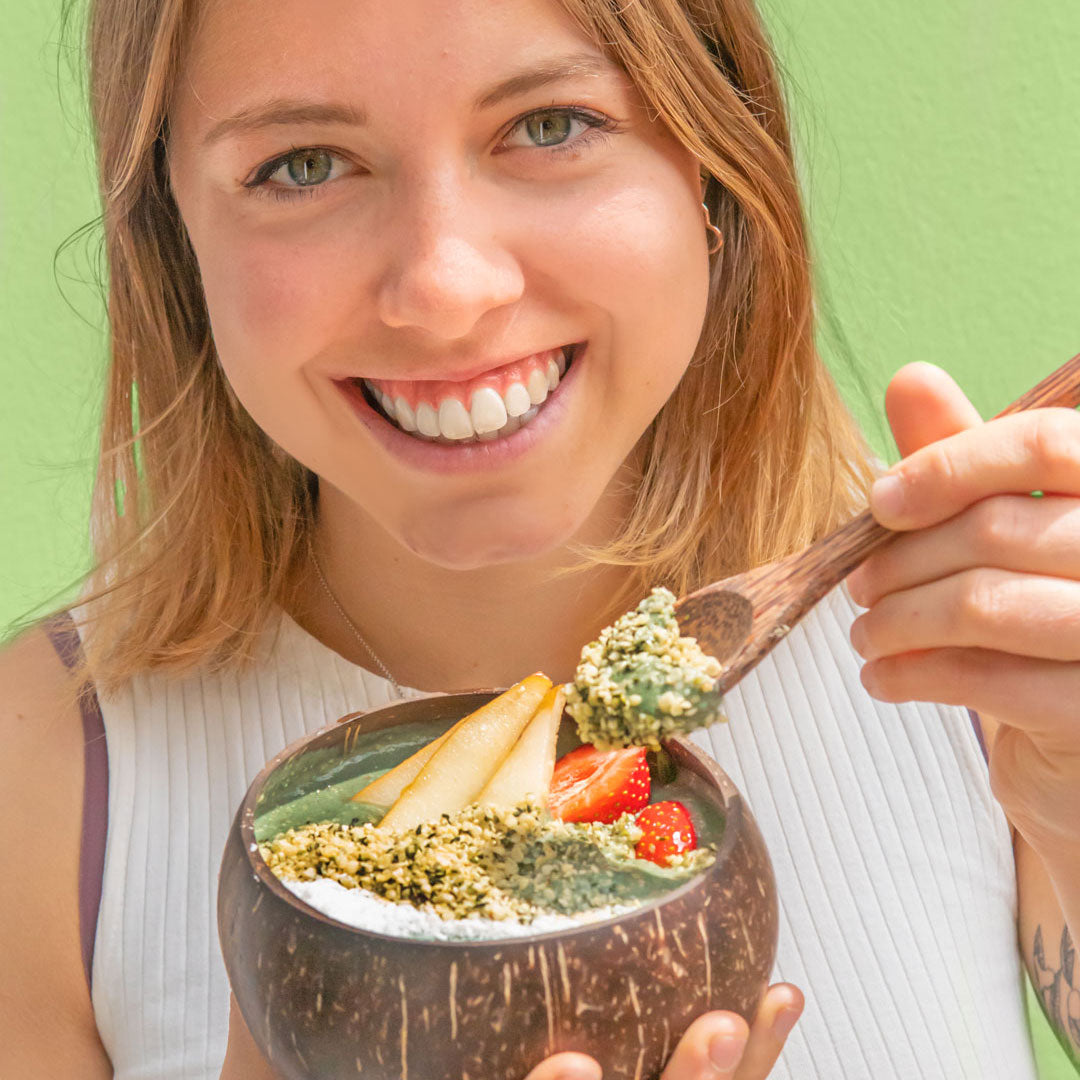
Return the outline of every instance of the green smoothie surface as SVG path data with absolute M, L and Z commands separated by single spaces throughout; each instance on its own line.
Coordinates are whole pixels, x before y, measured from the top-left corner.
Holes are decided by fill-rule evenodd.
M 633 856 L 640 830 L 628 815 L 612 825 L 562 823 L 544 809 L 526 804 L 507 811 L 475 806 L 401 834 L 375 828 L 386 808 L 352 801 L 353 794 L 447 729 L 449 721 L 360 734 L 349 746 L 348 755 L 327 756 L 322 750 L 290 760 L 286 775 L 270 778 L 255 815 L 255 837 L 264 858 L 277 875 L 291 881 L 329 877 L 348 888 L 361 887 L 389 899 L 436 911 L 443 919 L 473 916 L 529 922 L 537 913 L 573 913 L 607 905 L 643 902 L 657 897 L 695 877 L 712 862 L 723 832 L 724 818 L 698 777 L 660 769 L 653 780 L 653 801 L 677 799 L 691 811 L 700 847 L 663 867 Z M 563 754 L 577 744 L 571 725 L 563 724 L 558 751 Z

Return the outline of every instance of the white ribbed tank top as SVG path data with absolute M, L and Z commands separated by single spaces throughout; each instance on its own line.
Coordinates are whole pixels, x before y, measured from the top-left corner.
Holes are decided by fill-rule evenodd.
M 695 735 L 743 791 L 769 846 L 778 882 L 781 933 L 774 977 L 802 987 L 807 1006 L 770 1077 L 782 1080 L 1036 1080 L 1024 1011 L 1022 971 L 1016 943 L 1016 889 L 1008 826 L 988 787 L 986 766 L 966 711 L 929 704 L 885 705 L 864 692 L 847 632 L 857 611 L 843 590 L 835 590 L 726 698 L 729 721 Z M 221 852 L 236 807 L 262 764 L 287 744 L 351 711 L 381 706 L 392 697 L 389 682 L 346 661 L 283 616 L 258 663 L 239 673 L 199 674 L 178 682 L 151 675 L 138 676 L 122 694 L 102 700 L 109 764 L 108 832 L 91 993 L 98 1025 L 118 1080 L 217 1080 L 226 1049 L 229 992 L 215 929 L 216 882 Z

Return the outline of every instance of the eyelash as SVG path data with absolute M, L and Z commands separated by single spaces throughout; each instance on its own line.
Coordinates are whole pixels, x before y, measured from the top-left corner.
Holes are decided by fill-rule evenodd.
M 576 137 L 553 146 L 533 148 L 554 155 L 579 152 L 582 148 L 619 130 L 619 124 L 610 117 L 575 106 L 564 106 L 535 110 L 518 118 L 510 125 L 506 137 L 530 119 L 540 116 L 565 115 L 586 125 L 586 130 Z M 265 163 L 259 167 L 252 179 L 243 184 L 250 194 L 259 197 L 268 196 L 285 201 L 314 196 L 327 185 L 326 180 L 319 184 L 291 186 L 270 183 L 270 177 L 297 154 L 316 149 L 329 149 L 322 147 L 294 147 L 287 152 Z M 341 156 L 329 151 L 335 158 Z M 512 149 L 527 149 L 524 147 L 516 147 Z

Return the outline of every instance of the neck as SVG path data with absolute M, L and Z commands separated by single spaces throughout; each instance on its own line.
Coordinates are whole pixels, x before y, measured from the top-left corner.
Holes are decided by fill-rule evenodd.
M 416 556 L 339 492 L 323 484 L 314 546 L 330 590 L 370 647 L 368 652 L 324 591 L 308 560 L 295 587 L 289 613 L 309 632 L 352 662 L 378 672 L 372 651 L 400 685 L 442 692 L 508 686 L 538 669 L 560 683 L 571 680 L 582 646 L 638 597 L 629 594 L 633 575 L 624 567 L 599 566 L 560 575 L 558 570 L 574 563 L 566 547 L 532 560 L 466 570 L 443 569 Z M 574 541 L 595 544 L 611 539 L 627 508 L 609 503 L 599 506 Z

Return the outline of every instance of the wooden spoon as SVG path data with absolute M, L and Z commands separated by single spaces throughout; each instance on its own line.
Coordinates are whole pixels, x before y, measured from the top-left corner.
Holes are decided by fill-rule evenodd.
M 695 637 L 705 651 L 724 664 L 716 691 L 721 694 L 732 687 L 782 640 L 811 607 L 875 551 L 897 535 L 875 522 L 869 510 L 800 552 L 709 585 L 677 601 L 675 609 L 681 633 Z M 1037 407 L 1080 405 L 1080 358 L 1078 354 L 997 415 L 1002 416 Z

